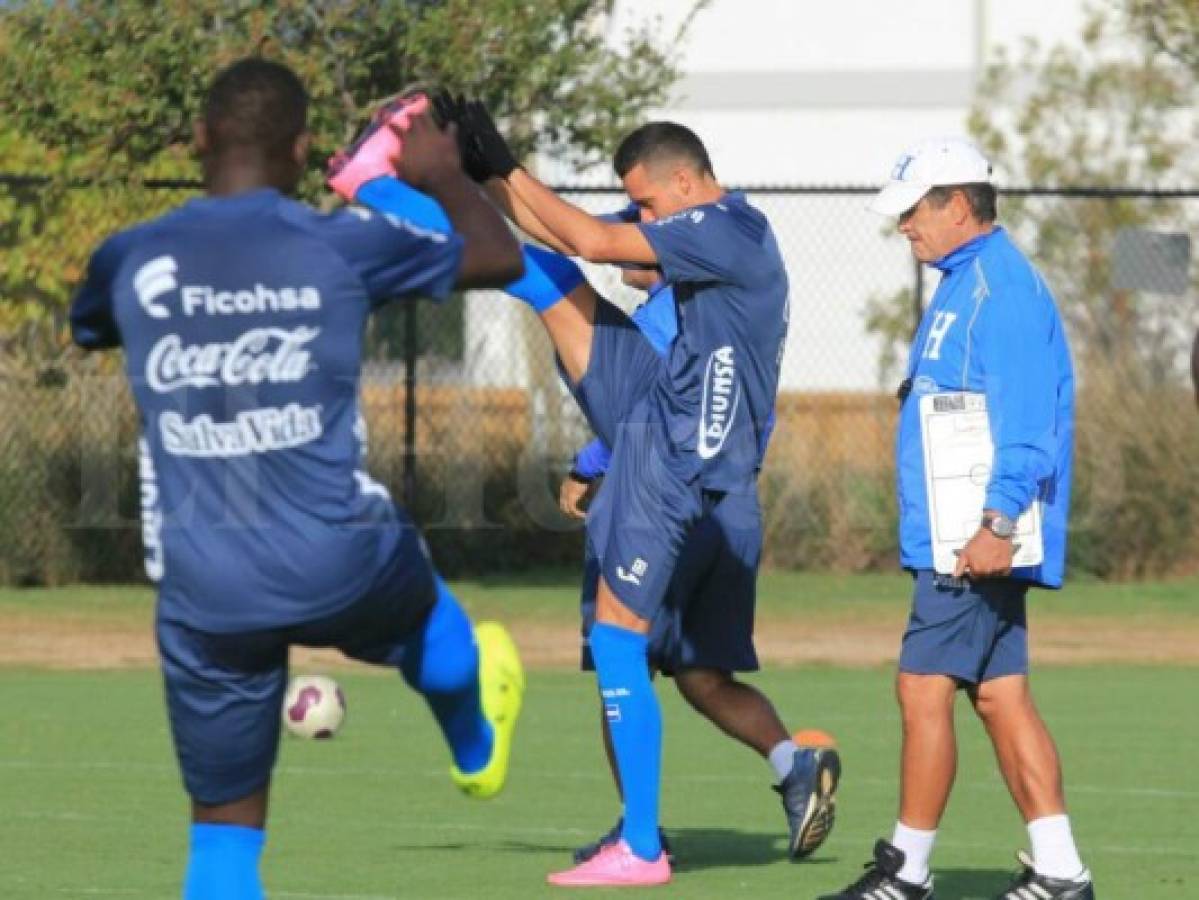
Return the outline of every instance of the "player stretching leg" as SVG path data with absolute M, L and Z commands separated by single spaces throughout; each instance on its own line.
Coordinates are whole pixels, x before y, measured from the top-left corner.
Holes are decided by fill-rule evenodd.
M 770 700 L 756 688 L 735 678 L 733 672 L 758 670 L 753 638 L 757 566 L 761 545 L 756 492 L 732 496 L 721 509 L 728 522 L 700 519 L 684 547 L 661 612 L 651 624 L 649 654 L 651 667 L 670 677 L 687 703 L 725 733 L 759 753 L 771 766 L 789 827 L 789 852 L 795 859 L 807 856 L 824 840 L 833 823 L 834 807 L 831 801 L 818 817 L 807 818 L 810 799 L 803 775 L 815 750 L 797 747 Z M 648 289 L 648 298 L 629 317 L 658 352 L 664 355 L 678 333 L 673 294 L 654 271 L 625 269 L 621 276 L 627 284 Z M 561 508 L 569 517 L 584 518 L 581 503 L 607 471 L 611 451 L 597 438 L 580 450 L 561 490 Z M 586 641 L 595 622 L 595 603 L 599 572 L 595 550 L 587 543 L 581 602 L 582 633 Z M 580 864 L 620 838 L 620 822 L 608 834 L 574 852 L 575 862 Z M 601 724 L 610 767 L 619 791 L 619 776 L 612 750 L 608 721 L 601 708 Z M 639 221 L 640 214 L 634 207 L 617 215 L 627 221 Z M 582 661 L 583 669 L 595 668 L 585 644 Z M 743 558 L 755 561 L 751 568 L 740 564 Z
M 736 495 L 754 491 L 762 430 L 773 406 L 779 358 L 786 327 L 786 277 L 769 224 L 740 196 L 726 194 L 712 175 L 702 143 L 682 126 L 659 124 L 634 132 L 618 154 L 618 171 L 649 221 L 641 224 L 606 224 L 565 203 L 519 169 L 484 109 L 474 104 L 458 122 L 483 162 L 467 168 L 505 203 L 507 211 L 526 231 L 554 246 L 594 260 L 659 266 L 677 294 L 682 330 L 665 364 L 619 309 L 600 300 L 574 269 L 564 270 L 558 257 L 546 256 L 544 268 L 554 289 L 528 298 L 553 340 L 565 376 L 596 433 L 613 448 L 614 461 L 588 529 L 600 561 L 596 619 L 589 642 L 611 729 L 625 802 L 620 841 L 577 868 L 549 876 L 552 883 L 566 885 L 627 885 L 660 883 L 670 878 L 658 832 L 661 720 L 647 665 L 649 624 L 661 607 L 680 552 L 695 523 Z M 809 820 L 817 818 L 831 803 L 836 755 L 828 752 L 806 776 Z
M 397 668 L 424 695 L 451 749 L 455 782 L 473 796 L 491 796 L 502 786 L 524 679 L 511 642 L 498 626 L 479 626 L 477 647 L 469 620 L 433 570 L 420 535 L 383 489 L 359 469 L 358 394 L 365 317 L 391 297 L 446 296 L 454 286 L 501 285 L 521 273 L 519 251 L 502 218 L 461 171 L 455 142 L 413 109 L 406 118 L 404 174 L 439 200 L 457 233 L 434 234 L 360 210 L 323 215 L 286 197 L 300 181 L 309 146 L 306 90 L 283 65 L 256 58 L 236 62 L 213 80 L 196 134 L 208 196 L 108 239 L 96 252 L 71 312 L 72 336 L 87 349 L 122 347 L 162 505 L 157 626 L 169 719 L 193 819 L 183 895 L 189 900 L 256 900 L 264 895 L 258 873 L 291 644 L 337 647 L 353 658 Z M 388 130 L 370 146 L 395 156 L 395 134 Z
M 835 787 L 841 770 L 836 751 L 795 745 L 768 699 L 753 687 L 737 681 L 730 672 L 758 668 L 752 642 L 755 579 L 761 542 L 756 491 L 728 495 L 713 511 L 703 516 L 689 535 L 665 601 L 649 633 L 649 663 L 674 673 L 677 687 L 690 704 L 725 731 L 767 757 L 780 780 L 778 787 L 790 828 L 789 852 L 797 858 L 809 855 L 825 840 L 833 824 Z M 556 309 L 563 300 L 608 306 L 589 286 L 575 263 L 557 254 L 525 246 L 526 276 L 504 290 L 527 302 L 559 327 L 574 328 L 571 310 Z M 433 202 L 395 179 L 383 177 L 361 186 L 354 199 L 432 229 L 446 228 L 446 219 Z M 670 288 L 663 286 L 631 318 L 643 343 L 657 354 L 663 354 L 676 336 L 675 316 Z M 584 633 L 590 637 L 595 620 L 596 589 L 599 579 L 598 560 L 589 534 L 583 601 Z M 621 841 L 623 819 L 607 836 L 575 852 L 576 863 L 586 863 L 603 851 L 612 852 Z M 605 742 L 619 789 L 620 775 L 609 739 L 610 727 L 604 716 Z M 587 455 L 608 457 L 608 450 L 592 447 Z M 592 668 L 592 653 L 584 652 L 584 667 Z M 596 877 L 585 871 L 577 877 Z

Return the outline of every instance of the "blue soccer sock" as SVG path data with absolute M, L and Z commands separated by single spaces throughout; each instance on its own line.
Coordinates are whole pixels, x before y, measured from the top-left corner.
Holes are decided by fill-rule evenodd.
M 423 627 L 408 640 L 400 669 L 407 683 L 424 696 L 451 750 L 455 764 L 461 772 L 469 774 L 484 769 L 491 757 L 493 738 L 492 726 L 483 716 L 479 679 L 479 656 L 470 620 L 442 580 L 437 576 L 437 599 Z
M 259 859 L 265 842 L 265 833 L 261 829 L 223 824 L 193 823 L 190 830 L 189 858 L 183 893 L 184 900 L 263 900 L 264 894 L 258 870 Z
M 658 824 L 662 731 L 660 707 L 651 683 L 647 659 L 647 636 L 622 628 L 597 622 L 591 631 L 589 642 L 616 759 L 624 800 L 624 811 L 622 836 L 636 855 L 648 861 L 656 860 L 661 852 Z
M 527 244 L 522 244 L 522 255 L 525 272 L 521 278 L 505 286 L 503 290 L 512 296 L 525 302 L 539 314 L 558 303 L 586 280 L 582 272 L 574 261 L 563 255 Z

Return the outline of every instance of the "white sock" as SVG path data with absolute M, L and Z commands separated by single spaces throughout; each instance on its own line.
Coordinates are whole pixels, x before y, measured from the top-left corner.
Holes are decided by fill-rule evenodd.
M 905 854 L 905 861 L 897 877 L 906 882 L 918 885 L 925 885 L 930 877 L 929 861 L 936 837 L 936 830 L 921 830 L 908 827 L 901 822 L 897 822 L 891 843 Z
M 1071 829 L 1068 815 L 1060 814 L 1039 818 L 1028 823 L 1027 828 L 1031 844 L 1035 870 L 1039 874 L 1056 879 L 1079 879 L 1085 868 L 1079 856 Z
M 769 763 L 775 772 L 779 782 L 785 779 L 792 769 L 794 764 L 794 756 L 798 748 L 792 740 L 788 739 L 780 742 L 773 747 L 769 753 L 768 758 Z

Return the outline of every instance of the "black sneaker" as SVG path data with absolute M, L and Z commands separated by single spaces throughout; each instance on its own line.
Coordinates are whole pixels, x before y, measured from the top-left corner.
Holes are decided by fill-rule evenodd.
M 822 895 L 818 900 L 934 900 L 931 876 L 926 884 L 919 885 L 898 879 L 898 873 L 902 868 L 905 857 L 903 852 L 885 840 L 879 839 L 875 844 L 873 861 L 866 864 L 866 872 L 856 881 L 837 894 Z
M 1084 868 L 1076 879 L 1062 879 L 1052 878 L 1036 873 L 1031 857 L 1023 851 L 1018 851 L 1017 858 L 1023 868 L 1006 890 L 997 896 L 994 900 L 1094 900 L 1093 884 L 1089 870 Z
M 577 849 L 573 853 L 573 860 L 576 865 L 582 864 L 592 858 L 606 847 L 617 843 L 621 838 L 623 823 L 623 818 L 619 818 L 612 829 L 595 841 Z M 667 857 L 667 862 L 673 867 L 675 862 L 671 848 L 663 830 L 659 827 L 659 837 L 662 848 Z
M 840 756 L 835 749 L 804 747 L 795 752 L 792 770 L 780 784 L 772 787 L 780 796 L 790 830 L 789 855 L 794 859 L 801 859 L 811 854 L 823 843 L 831 832 L 835 817 L 835 795 L 841 772 Z

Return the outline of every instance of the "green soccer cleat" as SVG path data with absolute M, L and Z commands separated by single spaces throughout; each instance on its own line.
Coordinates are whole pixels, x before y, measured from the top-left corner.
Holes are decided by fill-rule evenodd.
M 518 652 L 507 630 L 497 622 L 482 622 L 474 628 L 479 651 L 479 676 L 483 713 L 493 730 L 493 745 L 491 757 L 484 769 L 471 773 L 463 773 L 455 766 L 451 767 L 451 779 L 468 796 L 478 799 L 486 799 L 496 796 L 502 789 L 506 781 L 513 735 L 522 704 L 525 682 L 523 669 Z

